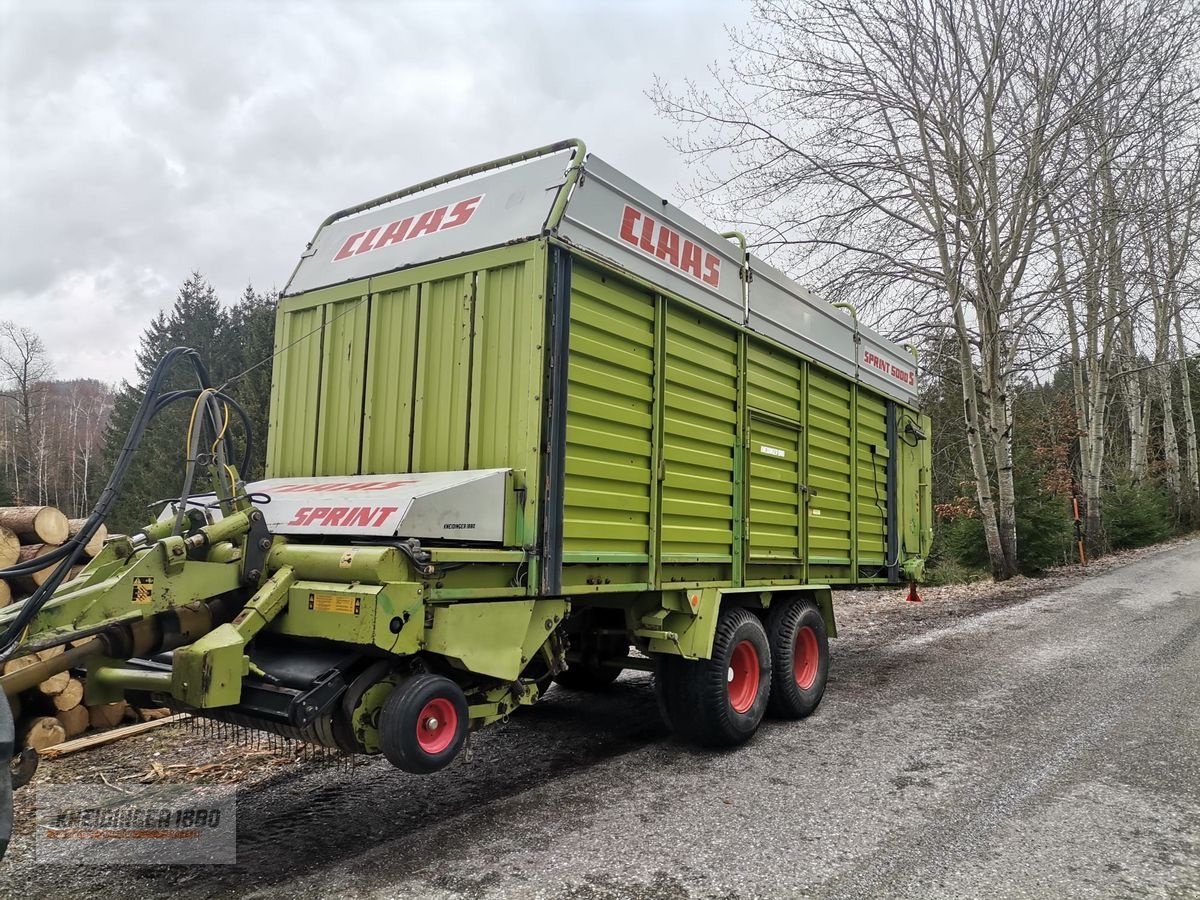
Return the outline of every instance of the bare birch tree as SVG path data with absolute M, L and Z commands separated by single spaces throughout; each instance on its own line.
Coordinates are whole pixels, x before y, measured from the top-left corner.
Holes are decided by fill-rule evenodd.
M 700 195 L 730 218 L 752 216 L 777 223 L 762 248 L 787 247 L 823 290 L 849 300 L 884 295 L 950 327 L 958 345 L 964 412 L 979 509 L 994 576 L 1005 579 L 1017 571 L 1011 377 L 1027 331 L 1038 320 L 1048 297 L 1039 254 L 1046 229 L 1046 197 L 1074 171 L 1079 160 L 1067 152 L 1066 138 L 1088 114 L 1108 73 L 1080 65 L 1097 25 L 1097 7 L 1069 1 L 811 0 L 763 0 L 755 5 L 755 26 L 734 38 L 736 56 L 715 93 L 691 86 L 678 94 L 659 84 L 653 94 L 662 112 L 688 129 L 679 147 L 712 170 L 729 169 L 732 175 L 707 181 Z
M 0 321 L 0 398 L 15 405 L 17 412 L 14 445 L 14 490 L 19 497 L 25 491 L 33 503 L 39 499 L 40 487 L 39 475 L 40 452 L 38 412 L 45 384 L 52 374 L 52 368 L 40 337 L 31 330 L 8 321 Z
M 1125 409 L 1129 436 L 1128 471 L 1135 481 L 1146 478 L 1149 468 L 1149 425 L 1156 392 L 1139 345 L 1139 324 L 1144 306 L 1154 303 L 1154 280 L 1147 278 L 1146 254 L 1157 259 L 1159 236 L 1146 206 L 1157 180 L 1153 174 L 1156 143 L 1168 131 L 1176 128 L 1190 104 L 1187 82 L 1180 78 L 1196 35 L 1195 17 L 1186 7 L 1128 3 L 1105 6 L 1102 26 L 1091 30 L 1085 65 L 1106 74 L 1105 83 L 1092 93 L 1092 115 L 1080 119 L 1067 140 L 1082 162 L 1075 174 L 1052 192 L 1053 209 L 1047 208 L 1058 274 L 1056 292 L 1065 314 L 1080 453 L 1080 479 L 1086 507 L 1086 541 L 1092 556 L 1103 552 L 1102 498 L 1111 427 L 1108 418 L 1113 388 L 1117 389 Z
M 1167 486 L 1177 504 L 1190 507 L 1200 494 L 1200 463 L 1196 457 L 1196 435 L 1182 329 L 1182 310 L 1196 290 L 1192 281 L 1196 260 L 1196 234 L 1200 212 L 1200 146 L 1196 145 L 1199 132 L 1194 104 L 1177 101 L 1168 104 L 1160 103 L 1152 149 L 1146 161 L 1147 187 L 1141 210 L 1145 278 L 1153 304 L 1153 364 L 1149 371 L 1162 411 L 1161 420 L 1164 474 Z M 1186 471 L 1181 458 L 1179 437 L 1175 426 L 1174 371 L 1179 370 Z M 1187 98 L 1186 88 L 1175 96 Z
M 1135 315 L 1142 298 L 1127 282 L 1126 256 L 1139 248 L 1135 218 L 1127 214 L 1139 176 L 1124 155 L 1142 138 L 1148 114 L 1139 107 L 1179 67 L 1195 31 L 1195 12 L 1186 2 L 1121 0 L 758 0 L 751 27 L 732 34 L 733 56 L 727 68 L 713 70 L 717 88 L 655 86 L 651 94 L 661 112 L 682 128 L 677 145 L 700 169 L 691 197 L 724 220 L 755 223 L 758 252 L 781 255 L 802 276 L 831 297 L 895 309 L 954 335 L 958 351 L 966 429 L 978 505 L 994 576 L 1004 579 L 1016 571 L 1016 517 L 1013 466 L 1013 385 L 1025 351 L 1047 344 L 1050 323 L 1061 323 L 1072 364 L 1090 539 L 1097 553 L 1102 545 L 1101 494 L 1114 368 L 1136 353 Z M 1138 393 L 1142 382 L 1117 379 L 1126 393 Z

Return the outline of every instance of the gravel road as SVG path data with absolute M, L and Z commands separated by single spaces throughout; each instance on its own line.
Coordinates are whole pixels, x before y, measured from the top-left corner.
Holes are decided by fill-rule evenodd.
M 237 866 L 110 870 L 36 865 L 23 838 L 0 867 L 0 890 L 20 897 L 348 896 L 434 898 L 546 897 L 585 900 L 638 898 L 871 897 L 1200 897 L 1200 542 L 1191 542 L 1047 591 L 963 604 L 903 604 L 897 591 L 849 603 L 825 701 L 815 716 L 801 723 L 768 723 L 748 746 L 730 753 L 694 753 L 675 743 L 660 724 L 648 675 L 628 674 L 606 695 L 585 696 L 554 689 L 538 707 L 473 739 L 469 758 L 432 777 L 407 776 L 377 761 L 350 770 L 314 767 L 261 781 L 239 792 Z

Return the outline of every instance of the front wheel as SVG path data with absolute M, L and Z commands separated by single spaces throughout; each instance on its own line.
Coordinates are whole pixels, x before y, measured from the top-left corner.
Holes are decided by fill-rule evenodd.
M 774 717 L 795 719 L 809 716 L 820 703 L 827 681 L 829 665 L 828 637 L 824 619 L 815 605 L 808 601 L 787 600 L 773 602 L 768 616 L 767 627 L 772 657 L 772 688 L 767 711 Z
M 745 609 L 730 606 L 719 614 L 711 659 L 705 660 L 686 660 L 680 657 L 663 655 L 658 658 L 656 669 L 656 690 L 665 720 L 681 737 L 702 746 L 727 747 L 744 743 L 755 733 L 764 715 L 771 690 L 771 654 L 765 629 L 759 619 Z
M 454 681 L 440 675 L 420 674 L 402 681 L 389 694 L 380 713 L 379 732 L 381 750 L 392 764 L 408 772 L 426 774 L 442 769 L 453 761 L 464 745 L 469 729 L 468 705 L 464 693 Z

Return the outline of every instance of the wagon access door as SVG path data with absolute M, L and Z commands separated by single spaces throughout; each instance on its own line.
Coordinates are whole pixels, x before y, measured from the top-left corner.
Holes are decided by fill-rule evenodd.
M 748 528 L 748 578 L 754 578 L 753 565 L 762 563 L 797 564 L 802 562 L 806 544 L 805 485 L 804 457 L 801 424 L 751 409 L 748 450 L 749 476 Z

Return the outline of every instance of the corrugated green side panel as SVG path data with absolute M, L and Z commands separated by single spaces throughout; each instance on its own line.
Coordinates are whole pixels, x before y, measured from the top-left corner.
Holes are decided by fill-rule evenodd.
M 368 305 L 359 298 L 329 304 L 325 307 L 326 317 L 317 435 L 316 475 L 341 474 L 358 471 L 362 431 L 362 409 L 367 350 Z
M 810 488 L 808 530 L 810 563 L 851 564 L 851 384 L 840 377 L 810 366 L 808 374 L 808 483 Z
M 530 282 L 542 271 L 523 262 L 481 271 L 477 275 L 472 373 L 472 410 L 469 444 L 468 469 L 512 466 L 512 460 L 537 452 L 538 426 L 534 412 L 540 408 L 541 380 L 540 366 L 532 366 L 529 361 L 539 359 L 540 331 L 532 327 L 535 305 L 543 287 Z
M 750 562 L 765 560 L 776 561 L 798 561 L 803 557 L 802 534 L 803 497 L 800 490 L 804 449 L 799 425 L 757 417 L 751 412 L 749 457 L 750 465 L 749 538 Z
M 664 562 L 733 560 L 734 521 L 734 449 L 737 437 L 738 409 L 738 342 L 735 334 L 696 314 L 669 305 L 666 318 L 663 443 L 664 475 L 661 504 L 661 553 Z
M 747 403 L 751 410 L 760 410 L 790 421 L 802 421 L 802 363 L 800 359 L 781 350 L 751 341 L 747 350 Z
M 886 514 L 888 493 L 886 482 L 888 450 L 886 440 L 886 406 L 882 399 L 859 386 L 858 390 L 856 459 L 858 469 L 857 492 L 857 529 L 858 565 L 883 565 L 886 561 Z
M 474 274 L 466 274 L 422 284 L 413 435 L 412 472 L 461 470 L 467 467 L 468 405 L 471 379 L 471 331 L 474 297 Z
M 285 299 L 277 324 L 277 358 L 273 388 L 269 461 L 272 476 L 325 474 L 377 474 L 511 466 L 536 480 L 539 457 L 545 244 L 532 242 L 377 277 L 363 282 Z M 527 518 L 532 522 L 537 500 L 527 505 Z
M 281 315 L 276 331 L 276 354 L 273 376 L 268 472 L 270 476 L 310 476 L 314 474 L 315 440 L 318 415 L 319 394 L 316 388 L 320 381 L 325 307 L 318 306 Z
M 617 553 L 649 558 L 654 354 L 654 304 L 650 295 L 615 277 L 604 278 L 596 269 L 576 263 L 572 276 L 565 461 L 563 543 L 564 553 Z
M 749 497 L 749 562 L 778 561 L 799 561 L 804 555 L 803 530 L 804 498 L 799 486 L 804 483 L 803 392 L 804 363 L 794 355 L 758 342 L 748 340 L 746 400 L 749 411 L 750 440 L 747 445 L 750 470 Z
M 418 331 L 414 326 L 419 320 L 418 309 L 420 285 L 414 284 L 376 294 L 371 303 L 370 337 L 371 345 L 368 361 L 364 424 L 362 474 L 383 474 L 409 471 L 410 463 L 416 357 Z

